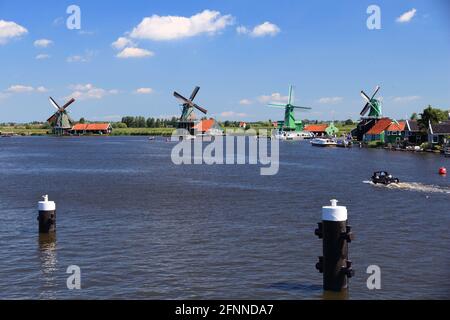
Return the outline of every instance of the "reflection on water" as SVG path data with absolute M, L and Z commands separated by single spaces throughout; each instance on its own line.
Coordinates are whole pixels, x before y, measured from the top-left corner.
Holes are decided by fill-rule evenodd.
M 348 300 L 349 298 L 349 290 L 347 289 L 340 292 L 324 291 L 321 297 L 324 300 Z
M 39 244 L 39 256 L 41 268 L 41 281 L 43 288 L 41 294 L 41 298 L 49 299 L 56 298 L 54 289 L 57 285 L 56 280 L 56 275 L 58 271 L 57 264 L 57 241 L 55 232 L 48 234 L 39 234 L 38 242 Z

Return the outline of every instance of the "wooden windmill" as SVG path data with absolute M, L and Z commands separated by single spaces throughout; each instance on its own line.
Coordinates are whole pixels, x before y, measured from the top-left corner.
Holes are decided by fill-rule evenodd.
M 66 109 L 75 101 L 75 99 L 71 99 L 61 107 L 60 107 L 52 97 L 49 97 L 49 100 L 52 106 L 57 110 L 47 121 L 52 127 L 53 134 L 59 135 L 63 135 L 67 134 L 72 127 L 74 122 L 70 117 Z
M 200 89 L 197 85 L 194 89 L 189 99 L 186 98 L 180 94 L 175 91 L 173 94 L 175 98 L 176 98 L 181 102 L 182 112 L 179 120 L 178 121 L 177 129 L 184 129 L 193 134 L 193 128 L 195 124 L 196 118 L 194 112 L 195 108 L 204 114 L 207 114 L 207 110 L 201 107 L 193 102 L 197 94 Z

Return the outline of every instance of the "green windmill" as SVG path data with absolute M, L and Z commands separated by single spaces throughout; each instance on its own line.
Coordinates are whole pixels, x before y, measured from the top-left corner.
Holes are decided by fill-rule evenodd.
M 281 108 L 285 109 L 285 114 L 284 121 L 280 121 L 278 124 L 279 131 L 298 131 L 298 132 L 303 130 L 303 124 L 301 120 L 295 120 L 294 111 L 295 109 L 308 110 L 312 109 L 308 107 L 304 107 L 293 105 L 293 99 L 294 101 L 293 92 L 293 87 L 292 84 L 289 88 L 289 93 L 288 100 L 287 104 L 273 103 L 269 103 L 268 106 L 276 108 Z
M 62 135 L 67 134 L 70 129 L 71 129 L 74 122 L 70 117 L 67 111 L 68 106 L 75 102 L 75 99 L 70 99 L 67 103 L 60 107 L 52 97 L 49 97 L 49 100 L 52 106 L 57 110 L 47 121 L 53 128 L 53 133 L 57 135 Z
M 361 91 L 361 95 L 366 102 L 366 104 L 360 114 L 363 118 L 368 111 L 369 111 L 368 117 L 366 118 L 374 119 L 378 119 L 382 117 L 382 105 L 380 100 L 374 98 L 379 91 L 381 86 L 377 86 L 371 98 L 363 91 Z

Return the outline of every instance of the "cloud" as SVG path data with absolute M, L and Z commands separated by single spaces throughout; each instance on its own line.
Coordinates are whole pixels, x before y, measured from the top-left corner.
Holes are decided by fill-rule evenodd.
M 95 55 L 95 52 L 91 50 L 86 50 L 84 55 L 74 55 L 70 56 L 65 60 L 69 63 L 83 63 L 90 62 Z
M 51 56 L 47 54 L 39 54 L 34 58 L 37 60 L 49 59 Z
M 344 99 L 341 97 L 323 97 L 317 100 L 317 102 L 321 104 L 333 104 L 341 102 Z
M 233 111 L 226 111 L 219 114 L 221 115 L 219 116 L 223 117 L 234 118 L 241 117 L 245 117 L 248 115 L 244 113 L 237 113 Z
M 35 88 L 31 86 L 25 85 L 12 85 L 5 91 L 8 93 L 13 93 L 15 94 L 26 93 L 36 92 L 41 93 L 46 92 L 49 90 L 48 89 L 42 86 Z
M 134 91 L 135 94 L 149 94 L 153 93 L 153 89 L 151 88 L 139 88 Z
M 139 58 L 150 57 L 154 56 L 154 52 L 144 49 L 133 47 L 128 47 L 126 48 L 116 55 L 116 57 L 121 58 Z
M 6 44 L 11 39 L 20 37 L 28 33 L 28 30 L 22 26 L 12 21 L 10 21 L 0 20 L 0 45 Z
M 97 99 L 101 99 L 108 95 L 113 95 L 118 93 L 118 90 L 112 89 L 114 90 L 107 90 L 102 88 L 98 88 L 93 85 L 88 83 L 89 84 L 78 84 L 72 85 L 71 84 L 70 89 L 74 90 L 70 96 L 66 97 L 66 99 L 74 98 L 78 100 Z
M 116 41 L 112 43 L 112 45 L 115 49 L 120 50 L 125 48 L 126 47 L 134 47 L 135 45 L 135 43 L 131 40 L 125 37 L 119 37 Z
M 279 93 L 273 93 L 270 95 L 263 95 L 258 97 L 258 101 L 261 103 L 278 102 L 287 102 L 288 100 L 288 96 L 283 96 Z
M 251 105 L 253 102 L 251 100 L 247 99 L 243 99 L 239 101 L 239 104 L 242 105 Z
M 394 97 L 393 100 L 394 102 L 399 103 L 405 103 L 419 100 L 422 97 L 418 96 L 404 96 L 402 97 Z
M 53 41 L 48 39 L 41 39 L 34 41 L 34 46 L 40 48 L 46 48 L 53 44 Z
M 244 26 L 240 26 L 236 28 L 237 33 L 240 34 L 247 34 L 253 37 L 275 36 L 276 35 L 280 32 L 280 28 L 276 25 L 272 23 L 266 21 L 266 22 L 256 26 L 252 29 L 248 29 L 248 28 Z
M 415 15 L 417 11 L 415 8 L 412 9 L 404 13 L 396 19 L 397 22 L 402 23 L 406 23 L 411 21 Z
M 203 34 L 207 34 L 212 35 L 222 30 L 233 23 L 234 19 L 231 15 L 223 15 L 217 11 L 205 10 L 190 17 L 176 16 L 162 16 L 154 15 L 150 17 L 146 17 L 130 32 L 130 37 L 137 39 L 147 39 L 157 41 L 167 41 L 191 37 Z

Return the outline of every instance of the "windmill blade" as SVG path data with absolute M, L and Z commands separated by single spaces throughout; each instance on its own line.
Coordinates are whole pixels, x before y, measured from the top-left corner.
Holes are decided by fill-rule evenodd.
M 193 104 L 194 107 L 200 111 L 205 114 L 207 114 L 207 110 L 201 107 L 196 104 Z
M 173 94 L 175 98 L 176 98 L 182 102 L 184 106 L 185 103 L 186 104 L 190 105 L 193 103 L 175 91 Z
M 299 109 L 311 110 L 313 108 L 308 107 L 304 107 L 300 106 L 290 105 L 291 107 Z
M 289 91 L 288 104 L 291 104 L 292 102 L 293 88 L 292 84 L 289 88 Z
M 371 104 L 369 103 L 367 103 L 361 112 L 360 115 L 363 116 L 367 113 L 371 106 Z
M 197 94 L 200 88 L 201 87 L 196 86 L 192 93 L 190 97 L 190 101 L 193 101 Z
M 280 107 L 284 108 L 288 105 L 287 104 L 271 103 L 269 103 L 268 106 L 273 107 Z
M 373 95 L 372 96 L 371 100 L 374 99 L 374 98 L 380 89 L 380 86 L 377 86 Z
M 367 103 L 361 112 L 360 115 L 363 116 L 367 113 L 371 106 L 372 108 L 373 106 L 371 100 L 364 91 L 361 91 L 361 95 L 364 100 L 366 100 Z
M 57 115 L 57 113 L 54 113 L 47 121 L 48 123 L 52 123 L 56 121 Z
M 52 106 L 56 108 L 58 111 L 60 108 L 58 104 L 57 104 L 55 100 L 51 97 L 49 97 L 49 100 Z
M 75 102 L 75 99 L 73 98 L 71 98 L 66 104 L 65 103 L 61 109 L 64 110 L 70 105 L 74 102 Z

